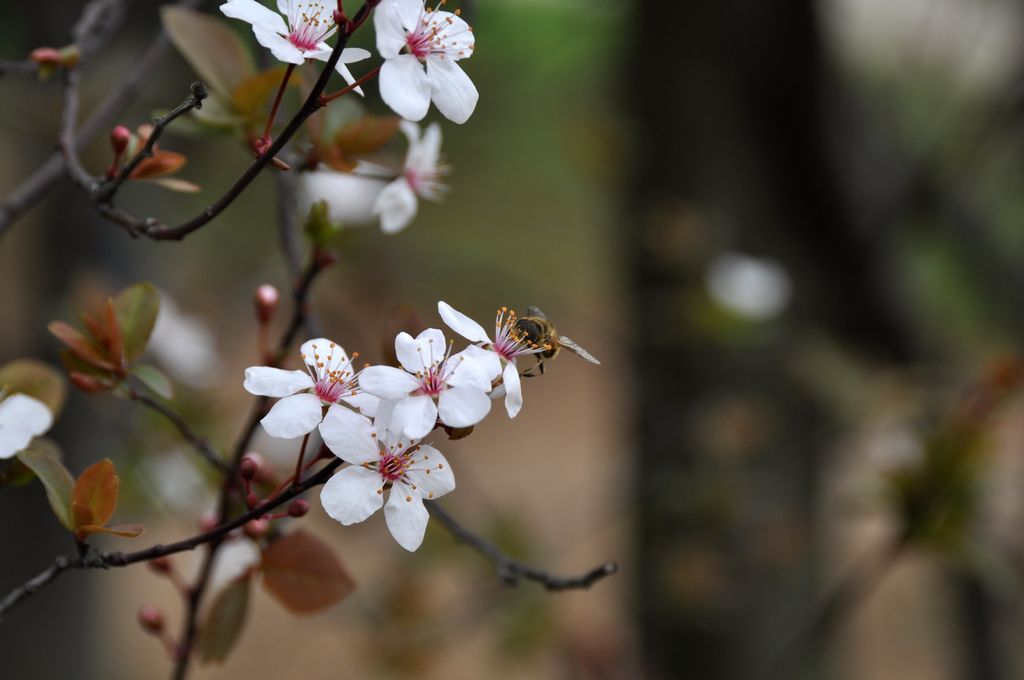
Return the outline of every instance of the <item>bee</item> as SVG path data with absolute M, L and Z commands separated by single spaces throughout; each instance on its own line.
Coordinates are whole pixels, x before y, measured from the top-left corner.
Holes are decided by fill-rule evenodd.
M 532 377 L 545 374 L 544 359 L 553 359 L 559 352 L 563 348 L 591 363 L 599 365 L 600 361 L 571 339 L 563 335 L 559 335 L 554 325 L 539 308 L 530 305 L 527 309 L 527 315 L 518 318 L 515 323 L 515 329 L 530 344 L 537 347 L 545 347 L 543 351 L 536 353 L 537 364 L 521 375 L 525 377 Z M 531 373 L 535 368 L 540 373 Z

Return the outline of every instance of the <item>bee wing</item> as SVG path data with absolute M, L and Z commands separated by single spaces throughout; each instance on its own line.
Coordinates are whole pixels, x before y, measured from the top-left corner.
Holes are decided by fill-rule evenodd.
M 546 320 L 547 316 L 537 307 L 532 305 L 527 307 L 527 316 L 533 316 L 538 317 Z
M 598 365 L 602 363 L 586 350 L 564 335 L 559 337 L 559 342 L 561 346 L 574 354 L 589 362 Z

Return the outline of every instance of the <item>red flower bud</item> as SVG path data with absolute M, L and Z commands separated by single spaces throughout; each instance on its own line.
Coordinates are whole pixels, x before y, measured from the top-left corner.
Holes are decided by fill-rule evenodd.
M 250 480 L 254 478 L 258 473 L 261 466 L 261 462 L 259 458 L 251 454 L 247 454 L 242 459 L 239 465 L 239 473 L 243 479 Z
M 164 621 L 162 613 L 159 609 L 152 605 L 145 605 L 138 611 L 138 621 L 141 627 L 148 632 L 158 634 L 163 630 Z
M 49 47 L 41 47 L 33 50 L 29 56 L 29 60 L 40 65 L 60 65 L 62 58 L 60 53 L 57 49 Z
M 246 535 L 251 539 L 256 540 L 264 536 L 269 529 L 270 525 L 269 521 L 265 519 L 253 519 L 245 524 L 243 530 Z
M 296 499 L 289 504 L 287 511 L 289 516 L 296 518 L 302 517 L 308 513 L 310 507 L 308 502 L 302 499 Z
M 129 129 L 124 126 L 118 125 L 111 130 L 109 138 L 112 149 L 116 155 L 123 154 L 132 138 L 132 134 Z
M 259 503 L 259 499 L 255 493 L 250 492 L 246 497 L 246 504 L 249 509 L 256 507 Z

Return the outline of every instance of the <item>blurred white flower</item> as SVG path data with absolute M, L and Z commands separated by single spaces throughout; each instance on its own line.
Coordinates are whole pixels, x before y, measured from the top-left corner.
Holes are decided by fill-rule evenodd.
M 456 123 L 464 123 L 474 111 L 478 98 L 478 93 L 473 83 L 456 62 L 471 56 L 475 48 L 475 38 L 471 27 L 456 14 L 425 7 L 423 0 L 383 0 L 375 11 L 374 18 L 378 50 L 385 61 L 381 69 L 379 79 L 381 97 L 396 113 L 408 120 L 419 121 L 427 114 L 431 100 L 445 117 Z
M 346 173 L 325 168 L 321 168 L 314 171 L 301 173 L 298 185 L 297 197 L 301 214 L 306 215 L 314 203 L 322 200 L 326 202 L 329 220 L 333 223 L 345 226 L 365 226 L 377 221 L 378 216 L 374 209 L 377 199 L 387 183 L 384 179 L 353 173 Z
M 43 402 L 24 394 L 14 394 L 5 397 L 0 392 L 0 459 L 8 459 L 26 448 L 34 438 L 49 430 L 53 422 L 53 416 L 50 410 Z
M 317 428 L 324 418 L 323 407 L 343 409 L 339 404 L 343 402 L 372 416 L 376 411 L 379 399 L 361 391 L 358 382 L 358 376 L 343 348 L 325 337 L 306 341 L 299 350 L 307 369 L 290 371 L 266 366 L 246 368 L 243 386 L 251 394 L 270 397 L 282 397 L 260 422 L 269 436 L 287 439 L 302 436 Z
M 298 0 L 278 0 L 278 10 L 287 17 L 287 24 L 283 17 L 255 0 L 230 0 L 220 6 L 221 12 L 229 17 L 242 20 L 252 25 L 253 33 L 260 44 L 269 49 L 276 58 L 287 63 L 302 64 L 308 58 L 327 62 L 333 48 L 324 41 L 338 30 L 333 18 L 333 3 Z M 360 48 L 344 48 L 335 68 L 350 85 L 356 81 L 345 64 L 361 61 L 369 57 L 370 53 Z M 357 93 L 363 94 L 360 88 L 356 88 Z
M 453 356 L 441 330 L 431 328 L 424 331 L 415 338 L 404 332 L 397 335 L 395 343 L 396 355 L 404 370 L 388 366 L 369 366 L 360 373 L 360 384 L 365 391 L 382 399 L 395 401 L 394 420 L 406 428 L 405 433 L 415 439 L 420 439 L 433 429 L 438 419 L 447 426 L 459 428 L 474 425 L 482 420 L 490 410 L 490 399 L 487 395 L 491 388 L 491 380 L 485 367 L 488 353 L 474 345 Z
M 717 303 L 737 314 L 756 321 L 764 321 L 779 315 L 788 304 L 791 296 L 791 282 L 786 270 L 774 260 L 754 257 L 734 252 L 726 252 L 713 259 L 706 273 L 706 284 L 710 294 Z
M 161 302 L 157 320 L 148 347 L 156 356 L 160 363 L 176 378 L 196 388 L 209 387 L 217 381 L 217 370 L 220 362 L 214 335 L 200 317 L 184 315 L 171 296 L 164 291 L 160 291 Z
M 327 514 L 344 525 L 362 522 L 383 506 L 387 525 L 395 540 L 406 550 L 414 551 L 421 545 L 429 516 L 422 499 L 435 499 L 455 489 L 454 476 L 446 459 L 438 450 L 414 438 L 402 441 L 404 424 L 392 419 L 397 415 L 393 404 L 383 402 L 375 422 L 348 410 L 331 410 L 321 426 L 321 434 L 329 449 L 351 465 L 336 473 L 322 488 L 320 499 Z M 391 490 L 385 507 L 384 490 L 389 484 Z
M 434 201 L 439 201 L 446 189 L 440 178 L 447 173 L 447 167 L 440 163 L 441 128 L 437 123 L 431 123 L 421 138 L 419 126 L 404 120 L 399 124 L 409 143 L 402 175 L 390 183 L 378 194 L 372 211 L 380 217 L 382 230 L 386 233 L 393 233 L 403 230 L 411 221 L 418 211 L 418 198 Z

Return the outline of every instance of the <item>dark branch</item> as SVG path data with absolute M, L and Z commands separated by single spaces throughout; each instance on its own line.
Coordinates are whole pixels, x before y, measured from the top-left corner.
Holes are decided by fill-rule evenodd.
M 130 398 L 158 413 L 174 425 L 184 439 L 189 442 L 199 455 L 209 464 L 225 474 L 229 471 L 227 464 L 222 461 L 217 453 L 205 438 L 195 433 L 181 415 L 168 406 L 137 390 L 134 386 L 130 386 Z
M 464 527 L 436 502 L 428 502 L 427 506 L 431 514 L 439 521 L 459 540 L 465 543 L 494 563 L 498 576 L 509 585 L 517 585 L 523 580 L 530 580 L 539 583 L 548 591 L 559 591 L 588 588 L 596 582 L 617 572 L 619 568 L 615 562 L 606 562 L 584 573 L 573 576 L 561 576 L 552 574 L 521 561 L 506 554 L 493 544 Z

